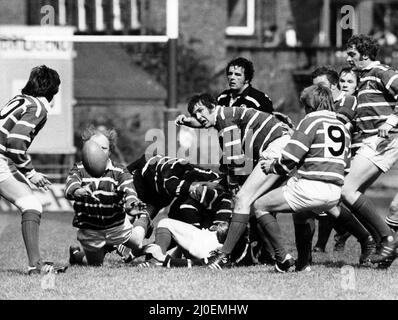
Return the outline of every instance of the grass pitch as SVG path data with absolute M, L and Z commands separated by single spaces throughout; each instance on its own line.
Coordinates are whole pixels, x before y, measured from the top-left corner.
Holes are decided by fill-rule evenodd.
M 398 261 L 394 262 L 390 269 L 384 271 L 358 267 L 358 261 L 360 246 L 352 236 L 348 241 L 345 252 L 337 254 L 332 251 L 334 241 L 331 236 L 327 248 L 327 253 L 313 253 L 314 263 L 311 273 L 295 273 L 277 274 L 271 267 L 263 266 L 243 267 L 220 271 L 210 270 L 204 268 L 182 269 L 140 269 L 124 264 L 114 252 L 108 255 L 104 266 L 100 268 L 88 267 L 69 267 L 66 273 L 51 278 L 44 276 L 34 276 L 30 277 L 26 276 L 27 259 L 21 233 L 20 218 L 19 214 L 1 213 L 0 221 L 0 299 L 10 299 L 35 300 L 39 299 L 94 300 L 98 299 L 172 300 L 278 300 L 329 299 L 333 300 L 398 299 Z M 46 213 L 42 219 L 40 244 L 43 257 L 52 261 L 67 262 L 69 245 L 76 244 L 76 230 L 71 225 L 73 217 L 71 213 Z M 296 256 L 291 215 L 279 215 L 278 219 L 286 238 L 286 244 L 292 254 Z M 376 203 L 385 213 L 391 198 L 374 197 Z

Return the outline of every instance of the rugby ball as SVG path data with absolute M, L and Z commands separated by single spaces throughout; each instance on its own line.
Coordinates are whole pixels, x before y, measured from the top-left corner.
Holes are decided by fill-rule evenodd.
M 107 155 L 96 142 L 89 140 L 84 143 L 82 151 L 82 162 L 85 169 L 92 177 L 99 178 L 104 174 L 106 167 L 108 159 Z

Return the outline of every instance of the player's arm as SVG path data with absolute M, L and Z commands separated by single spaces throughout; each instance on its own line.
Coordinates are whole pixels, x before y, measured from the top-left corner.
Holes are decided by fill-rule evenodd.
M 190 163 L 183 159 L 177 159 L 172 163 L 168 163 L 162 167 L 161 172 L 163 179 L 164 183 L 164 187 L 167 193 L 168 194 L 174 196 L 188 196 L 192 181 L 191 179 L 187 180 L 184 176 L 187 170 L 192 170 L 193 166 Z
M 19 171 L 23 174 L 35 185 L 40 188 L 47 190 L 47 186 L 51 184 L 51 183 L 46 176 L 34 170 L 30 156 L 26 153 L 34 138 L 44 125 L 46 121 L 45 113 L 43 112 L 37 115 L 37 109 L 32 107 L 27 109 L 20 119 L 16 122 L 12 130 L 8 132 L 6 146 L 6 155 L 12 160 Z
M 203 126 L 200 122 L 193 117 L 184 115 L 180 115 L 176 118 L 175 123 L 178 126 L 182 125 L 193 128 L 202 128 Z
M 149 216 L 147 211 L 147 207 L 145 203 L 140 200 L 137 195 L 134 184 L 133 176 L 129 173 L 127 169 L 124 169 L 123 172 L 118 175 L 118 184 L 117 191 L 122 193 L 125 205 L 126 212 L 129 216 L 137 218 L 143 215 Z
M 347 129 L 349 132 L 353 132 L 354 125 L 355 119 L 357 112 L 357 98 L 353 96 L 346 96 L 343 105 L 337 110 L 336 115 L 337 119 L 341 121 Z
M 301 131 L 303 122 L 302 121 L 294 132 L 291 138 L 283 150 L 280 158 L 272 161 L 269 165 L 266 170 L 262 169 L 267 173 L 272 173 L 282 175 L 286 175 L 290 173 L 295 167 L 297 167 L 302 160 L 308 152 L 311 144 L 310 134 Z
M 76 195 L 76 191 L 79 189 L 82 189 L 82 176 L 77 164 L 76 162 L 70 170 L 66 180 L 66 183 L 64 191 L 65 198 L 69 200 L 76 200 L 77 197 L 79 197 L 79 191 Z
M 386 89 L 392 95 L 397 102 L 398 100 L 398 71 L 390 70 L 392 69 L 382 72 L 381 79 L 383 84 Z M 396 104 L 391 115 L 387 119 L 384 124 L 379 127 L 378 134 L 381 137 L 387 137 L 390 130 L 398 125 L 398 107 Z

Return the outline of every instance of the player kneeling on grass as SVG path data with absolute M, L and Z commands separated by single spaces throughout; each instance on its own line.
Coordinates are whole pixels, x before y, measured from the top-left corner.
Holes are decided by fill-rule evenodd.
M 0 111 L 1 126 L 0 135 L 0 195 L 16 206 L 22 212 L 22 233 L 29 261 L 28 274 L 36 274 L 52 272 L 58 273 L 66 270 L 67 266 L 57 265 L 53 263 L 42 261 L 39 248 L 39 227 L 42 211 L 42 206 L 40 202 L 33 194 L 29 182 L 41 189 L 46 190 L 51 183 L 44 175 L 34 170 L 31 159 L 27 153 L 28 148 L 38 133 L 44 126 L 47 120 L 47 115 L 51 108 L 51 102 L 58 91 L 60 83 L 58 72 L 43 65 L 32 69 L 29 79 L 21 93 L 9 101 Z
M 97 178 L 92 177 L 86 170 L 93 171 L 93 169 L 85 168 L 81 162 L 76 163 L 70 171 L 65 188 L 65 197 L 74 201 L 75 216 L 72 225 L 77 228 L 77 238 L 83 248 L 82 252 L 79 247 L 70 246 L 70 264 L 86 264 L 96 266 L 102 265 L 105 255 L 109 248 L 122 244 L 136 252 L 141 250 L 143 239 L 148 227 L 149 221 L 145 206 L 137 197 L 133 182 L 133 178 L 126 168 L 113 162 L 109 157 L 116 144 L 116 134 L 115 130 L 100 131 L 92 126 L 83 131 L 82 138 L 84 142 L 95 142 L 104 154 L 96 157 L 105 157 L 107 162 L 103 174 Z M 138 217 L 132 225 L 126 214 Z M 104 159 L 98 159 L 99 163 Z

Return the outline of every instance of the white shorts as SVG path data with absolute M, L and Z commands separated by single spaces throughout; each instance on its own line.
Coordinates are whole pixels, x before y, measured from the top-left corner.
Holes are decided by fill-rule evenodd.
M 222 244 L 219 243 L 215 231 L 210 231 L 207 229 L 200 229 L 190 224 L 180 221 L 168 218 L 166 218 L 159 221 L 158 227 L 163 227 L 168 229 L 171 233 L 173 238 L 179 246 L 187 251 L 194 257 L 200 259 L 208 258 L 210 256 L 210 252 L 222 247 Z
M 310 211 L 317 214 L 330 209 L 337 205 L 339 203 L 341 195 L 341 187 L 334 184 L 320 181 L 304 179 L 300 179 L 294 176 L 288 180 L 286 185 L 282 188 L 285 199 L 293 211 L 296 212 Z
M 77 230 L 77 239 L 81 244 L 85 251 L 96 251 L 102 248 L 106 245 L 116 246 L 124 243 L 130 239 L 132 232 L 133 227 L 128 219 L 126 218 L 123 224 L 118 226 L 103 230 L 81 229 Z
M 394 134 L 387 138 L 383 138 L 376 136 L 372 136 L 367 138 L 363 140 L 363 144 L 357 152 L 357 155 L 364 157 L 370 161 L 381 170 L 386 173 L 394 164 L 398 159 L 398 134 Z
M 269 144 L 266 149 L 262 152 L 260 156 L 264 158 L 273 158 L 278 159 L 280 156 L 284 148 L 289 141 L 291 137 L 288 133 L 276 139 L 270 143 Z

